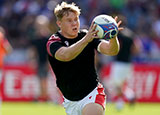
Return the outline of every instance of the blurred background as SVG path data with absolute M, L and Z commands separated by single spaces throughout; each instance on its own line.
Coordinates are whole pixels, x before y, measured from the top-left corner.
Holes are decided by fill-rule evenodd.
M 121 47 L 122 53 L 117 56 L 105 56 L 97 53 L 96 63 L 99 76 L 101 81 L 106 88 L 106 92 L 108 96 L 108 103 L 115 103 L 115 109 L 121 111 L 124 107 L 124 102 L 133 104 L 138 103 L 160 103 L 160 0 L 65 0 L 69 3 L 74 2 L 81 8 L 80 23 L 82 28 L 88 28 L 94 17 L 100 14 L 107 14 L 113 16 L 113 17 L 118 16 L 123 22 L 124 31 L 119 33 L 120 45 L 128 47 Z M 0 60 L 0 98 L 1 102 L 50 102 L 58 104 L 62 104 L 62 99 L 61 94 L 56 87 L 54 73 L 49 68 L 45 47 L 46 40 L 54 33 L 58 30 L 58 29 L 53 11 L 56 5 L 62 1 L 60 0 L 0 0 L 0 31 L 3 35 L 2 37 L 0 33 Z M 122 68 L 124 66 L 131 69 L 129 71 L 125 69 L 121 70 L 117 69 L 121 72 L 127 73 L 124 78 L 120 78 L 123 83 L 118 83 L 117 88 L 113 86 L 117 78 L 112 76 L 116 76 L 112 72 L 116 62 L 124 63 L 119 67 Z M 125 42 L 120 38 L 125 38 L 130 40 Z M 127 63 L 129 67 L 125 65 Z

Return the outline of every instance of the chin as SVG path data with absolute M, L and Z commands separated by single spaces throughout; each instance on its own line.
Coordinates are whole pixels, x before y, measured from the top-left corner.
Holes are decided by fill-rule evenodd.
M 71 38 L 75 38 L 79 35 L 72 35 Z
M 76 33 L 75 33 L 71 35 L 73 39 L 74 38 L 78 36 L 78 32 Z

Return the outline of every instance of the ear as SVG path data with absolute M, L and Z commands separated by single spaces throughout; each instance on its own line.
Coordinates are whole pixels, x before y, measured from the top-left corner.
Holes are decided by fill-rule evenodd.
M 56 23 L 57 24 L 60 29 L 61 27 L 61 21 L 57 20 Z

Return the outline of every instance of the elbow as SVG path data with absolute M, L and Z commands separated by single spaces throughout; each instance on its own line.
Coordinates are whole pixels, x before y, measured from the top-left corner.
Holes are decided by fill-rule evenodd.
M 71 61 L 73 59 L 68 56 L 64 56 L 62 60 L 62 61 L 67 62 Z
M 107 50 L 100 51 L 101 53 L 107 55 L 111 56 L 115 56 L 119 53 L 119 49 L 113 49 L 115 50 L 111 50 L 107 51 Z
M 55 58 L 60 61 L 67 62 L 73 60 L 68 56 L 60 56 Z
M 115 50 L 110 53 L 110 56 L 114 56 L 118 55 L 119 51 L 119 49 Z
M 120 47 L 118 46 L 113 52 L 113 56 L 119 55 L 118 54 L 120 50 Z
M 119 51 L 116 51 L 112 53 L 112 56 L 114 56 L 118 55 Z
M 59 54 L 60 55 L 55 55 L 55 58 L 60 61 L 67 62 L 72 60 L 73 58 L 71 56 L 67 55 Z
M 60 61 L 67 62 L 72 60 L 71 54 L 67 53 L 66 53 L 62 50 L 60 50 L 55 53 L 55 58 Z

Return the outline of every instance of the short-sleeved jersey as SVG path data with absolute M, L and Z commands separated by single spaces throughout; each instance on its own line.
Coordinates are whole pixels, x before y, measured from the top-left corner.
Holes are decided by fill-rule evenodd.
M 57 60 L 55 57 L 55 54 L 58 49 L 62 47 L 67 47 L 75 43 L 81 39 L 86 35 L 86 32 L 82 32 L 82 31 L 78 33 L 78 37 L 77 37 L 73 39 L 68 39 L 64 37 L 58 32 L 57 33 L 52 35 L 48 41 L 47 44 L 47 48 L 49 61 L 52 68 L 56 76 L 56 80 L 57 86 L 61 91 L 64 97 L 72 101 L 77 101 L 82 99 L 87 95 L 96 87 L 98 82 L 98 78 L 95 67 L 94 62 L 95 48 L 96 50 L 98 45 L 101 41 L 99 39 L 95 39 L 87 45 L 79 55 L 74 59 L 70 61 L 65 62 Z

